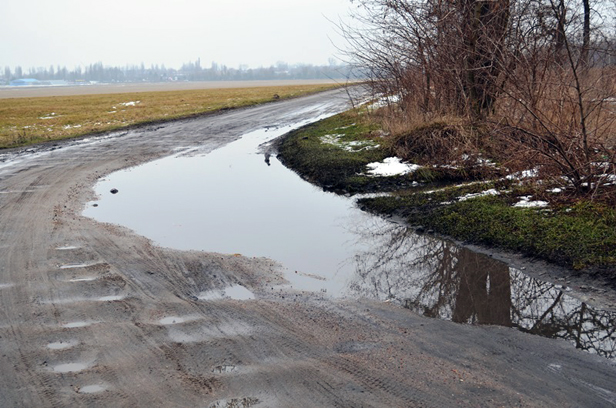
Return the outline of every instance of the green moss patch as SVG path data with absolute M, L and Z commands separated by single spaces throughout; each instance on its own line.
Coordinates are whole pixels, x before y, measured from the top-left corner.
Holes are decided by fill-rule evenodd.
M 572 207 L 565 207 L 545 209 L 519 208 L 511 206 L 515 198 L 510 194 L 481 197 L 445 204 L 440 204 L 451 198 L 451 190 L 446 193 L 430 194 L 417 193 L 407 196 L 383 197 L 360 200 L 361 208 L 380 214 L 394 214 L 405 217 L 411 225 L 419 225 L 426 226 L 440 233 L 471 243 L 489 245 L 520 252 L 527 255 L 538 257 L 563 266 L 579 269 L 590 266 L 614 266 L 616 262 L 616 210 L 600 204 L 581 202 Z

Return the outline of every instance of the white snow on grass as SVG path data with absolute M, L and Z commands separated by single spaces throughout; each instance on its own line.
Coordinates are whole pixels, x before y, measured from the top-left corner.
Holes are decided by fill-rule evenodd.
M 458 197 L 458 201 L 465 201 L 469 199 L 486 196 L 497 195 L 501 194 L 495 189 L 490 189 L 477 193 L 470 193 L 463 196 Z
M 523 208 L 543 208 L 548 206 L 549 204 L 548 202 L 539 200 L 531 201 L 532 196 L 521 196 L 519 202 L 513 205 L 514 207 Z
M 401 99 L 399 95 L 392 95 L 388 96 L 383 96 L 376 101 L 368 106 L 369 109 L 376 109 L 392 105 L 397 104 Z
M 119 104 L 119 105 L 127 107 L 130 106 L 135 106 L 140 103 L 142 102 L 140 101 L 132 101 L 128 102 L 124 102 Z
M 463 196 L 461 196 L 457 197 L 454 201 L 447 201 L 439 203 L 442 205 L 448 205 L 453 204 L 453 202 L 465 201 L 471 199 L 485 196 L 498 195 L 501 193 L 495 189 L 490 189 L 477 193 L 470 193 Z M 428 194 L 435 192 L 437 190 L 432 190 L 434 191 L 424 192 Z
M 331 134 L 320 137 L 321 143 L 332 145 L 342 149 L 348 152 L 357 152 L 365 150 L 373 150 L 381 146 L 370 140 L 356 141 L 351 141 L 347 142 L 339 140 L 346 135 L 342 134 Z
M 520 180 L 526 178 L 534 178 L 538 176 L 538 170 L 537 168 L 529 170 L 526 170 L 508 175 L 508 176 L 505 177 L 510 180 Z
M 390 157 L 381 162 L 375 162 L 367 164 L 368 169 L 368 174 L 374 176 L 391 176 L 402 175 L 410 173 L 420 168 L 421 166 L 414 164 L 406 163 L 402 163 L 401 159 L 397 157 Z

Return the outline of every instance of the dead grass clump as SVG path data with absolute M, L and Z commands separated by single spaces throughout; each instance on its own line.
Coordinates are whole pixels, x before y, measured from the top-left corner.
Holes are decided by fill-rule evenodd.
M 463 127 L 441 122 L 433 122 L 415 128 L 403 133 L 393 136 L 393 147 L 396 154 L 406 160 L 411 160 L 424 164 L 430 163 L 442 165 L 460 161 L 471 155 L 477 155 L 477 148 L 473 135 L 465 131 Z
M 427 166 L 439 167 L 441 173 L 450 173 L 449 177 L 458 179 L 462 178 L 475 179 L 499 174 L 500 170 L 497 164 L 500 160 L 493 154 L 499 150 L 494 148 L 498 144 L 487 126 L 475 126 L 467 118 L 442 116 L 426 122 L 396 120 L 388 115 L 381 118 L 382 125 L 390 134 L 389 139 L 392 152 L 404 160 Z

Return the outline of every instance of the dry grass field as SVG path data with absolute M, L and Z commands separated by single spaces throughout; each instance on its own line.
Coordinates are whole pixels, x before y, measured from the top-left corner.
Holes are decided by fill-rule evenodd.
M 264 86 L 244 88 L 204 89 L 86 95 L 74 95 L 22 98 L 10 98 L 0 99 L 0 148 L 7 148 L 80 136 L 89 133 L 110 131 L 155 121 L 176 119 L 230 108 L 234 108 L 257 104 L 280 99 L 295 97 L 331 88 L 336 85 L 330 84 Z

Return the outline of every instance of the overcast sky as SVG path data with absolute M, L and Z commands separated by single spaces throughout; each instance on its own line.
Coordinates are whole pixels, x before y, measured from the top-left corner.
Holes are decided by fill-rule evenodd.
M 251 67 L 268 66 L 280 61 L 295 63 L 325 64 L 338 53 L 330 38 L 337 45 L 344 45 L 330 20 L 346 19 L 350 5 L 349 0 L 3 0 L 0 21 L 0 67 L 8 66 L 12 68 L 18 65 L 25 69 L 32 67 L 66 66 L 68 69 L 101 61 L 105 65 L 122 66 L 126 64 L 164 64 L 168 67 L 179 68 L 182 63 L 201 58 L 201 66 L 208 67 L 212 61 L 232 67 L 245 64 Z

